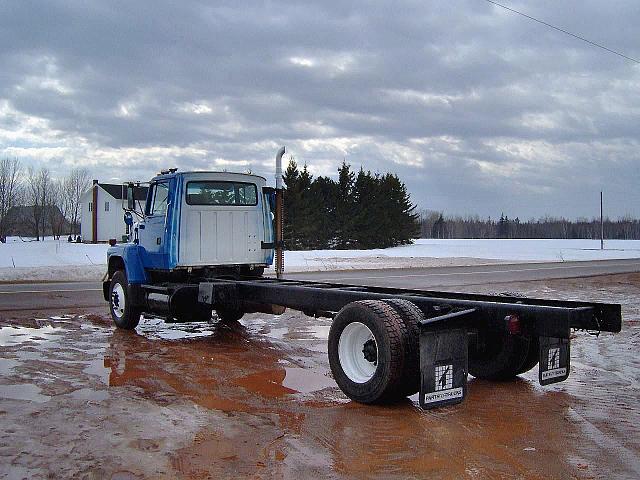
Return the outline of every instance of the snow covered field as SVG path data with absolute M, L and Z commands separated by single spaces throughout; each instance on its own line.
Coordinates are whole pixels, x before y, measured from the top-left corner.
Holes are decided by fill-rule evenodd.
M 579 260 L 640 258 L 640 241 L 623 241 L 613 240 L 605 241 L 605 250 L 600 250 L 600 242 L 596 240 L 447 240 L 418 239 L 414 245 L 372 250 L 330 250 L 285 252 L 285 270 L 290 272 L 299 271 L 371 268 L 389 268 L 454 265 L 466 265 L 503 262 L 557 262 Z M 41 280 L 99 280 L 105 272 L 106 251 L 109 245 L 103 244 L 96 245 L 68 243 L 64 240 L 56 241 L 49 239 L 43 242 L 24 241 L 11 237 L 6 244 L 0 244 L 0 281 Z

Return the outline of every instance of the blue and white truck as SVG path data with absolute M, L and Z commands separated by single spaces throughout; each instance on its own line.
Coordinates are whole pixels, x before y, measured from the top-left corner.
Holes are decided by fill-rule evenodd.
M 276 155 L 276 188 L 267 186 L 264 178 L 254 175 L 223 172 L 180 172 L 172 168 L 151 179 L 144 211 L 136 206 L 133 194 L 134 184 L 126 184 L 125 220 L 130 230 L 129 243 L 112 245 L 107 252 L 108 273 L 102 289 L 117 328 L 135 329 L 143 315 L 161 316 L 168 322 L 213 321 L 213 311 L 218 321 L 233 322 L 252 312 L 280 314 L 288 307 L 312 316 L 333 318 L 328 339 L 329 364 L 336 383 L 349 398 L 364 403 L 389 403 L 420 392 L 419 403 L 424 409 L 461 402 L 466 395 L 468 374 L 484 379 L 499 380 L 510 379 L 539 365 L 539 382 L 544 385 L 565 380 L 570 373 L 570 334 L 573 329 L 616 332 L 621 330 L 621 305 L 376 287 L 298 281 L 283 279 L 283 196 L 281 163 L 284 147 Z M 275 262 L 275 276 L 264 276 L 264 270 Z

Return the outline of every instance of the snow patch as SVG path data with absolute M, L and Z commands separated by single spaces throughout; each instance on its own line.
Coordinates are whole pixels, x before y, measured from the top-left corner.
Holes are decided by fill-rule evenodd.
M 362 250 L 329 250 L 291 251 L 285 253 L 285 272 L 386 268 L 396 268 L 473 265 L 484 263 L 532 262 L 553 262 L 640 258 L 640 240 L 605 240 L 605 250 L 600 250 L 600 242 L 596 240 L 496 240 L 456 239 L 452 240 L 418 239 L 415 244 L 384 249 Z M 76 280 L 96 281 L 101 279 L 106 270 L 106 258 L 107 244 L 83 244 L 69 243 L 64 240 L 24 241 L 18 238 L 9 238 L 6 244 L 0 244 L 0 281 L 15 282 L 19 281 Z

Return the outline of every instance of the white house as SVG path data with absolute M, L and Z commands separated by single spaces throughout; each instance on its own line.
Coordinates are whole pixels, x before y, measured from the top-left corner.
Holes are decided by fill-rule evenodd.
M 126 232 L 126 226 L 123 220 L 123 185 L 100 183 L 94 179 L 92 187 L 81 196 L 81 233 L 83 242 L 92 243 L 105 242 L 112 238 L 121 241 Z M 135 189 L 135 201 L 144 209 L 148 187 L 139 187 Z

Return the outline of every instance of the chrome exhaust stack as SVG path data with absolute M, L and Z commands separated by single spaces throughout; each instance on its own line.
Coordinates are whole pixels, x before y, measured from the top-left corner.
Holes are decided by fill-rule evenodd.
M 278 150 L 276 157 L 276 171 L 275 175 L 276 185 L 276 198 L 275 221 L 275 269 L 277 278 L 281 278 L 284 271 L 284 253 L 283 249 L 284 245 L 283 238 L 283 187 L 282 164 L 282 158 L 286 151 L 284 146 Z

